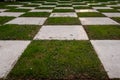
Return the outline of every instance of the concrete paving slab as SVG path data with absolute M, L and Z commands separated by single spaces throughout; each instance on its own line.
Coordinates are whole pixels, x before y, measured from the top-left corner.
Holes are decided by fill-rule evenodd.
M 112 9 L 114 8 L 108 7 L 91 7 L 94 9 Z
M 60 25 L 53 25 L 55 26 L 51 25 L 46 25 L 48 26 L 43 26 L 35 37 L 34 40 L 88 40 L 87 34 L 86 33 L 82 26 L 78 25 L 74 26 L 75 25 L 71 26 L 73 25 L 64 25 L 66 26 Z
M 25 13 L 23 12 L 2 12 L 1 14 L 0 12 L 0 16 L 6 16 L 17 17 Z
M 116 22 L 109 18 L 103 17 L 94 17 L 96 18 L 90 17 L 89 18 L 87 17 L 83 18 L 79 18 L 83 26 L 84 25 L 118 25 L 120 24 Z
M 72 12 L 68 12 L 70 13 L 51 13 L 50 17 L 77 17 L 77 14 Z
M 55 7 L 55 9 L 73 9 L 73 7 Z
M 43 18 L 33 17 L 18 17 L 20 18 L 16 18 L 12 20 L 5 24 L 13 24 L 26 25 L 26 24 L 31 25 L 43 25 L 43 24 L 47 18 Z
M 16 9 L 35 9 L 35 7 L 19 7 Z
M 24 5 L 8 5 L 6 6 L 15 7 L 20 7 Z
M 108 74 L 109 78 L 120 78 L 120 40 L 91 40 L 91 42 L 94 48 L 98 55 L 98 56 L 100 59 L 105 69 Z
M 23 52 L 26 48 L 30 42 L 31 41 L 0 41 L 0 78 L 5 78 L 10 71 L 14 66 L 18 59 L 22 54 Z
M 99 12 L 97 10 L 91 9 L 77 9 L 74 11 L 79 12 Z
M 0 12 L 4 12 L 5 11 L 9 9 L 0 9 Z
M 120 13 L 119 12 L 117 13 L 101 13 L 109 17 L 120 17 Z

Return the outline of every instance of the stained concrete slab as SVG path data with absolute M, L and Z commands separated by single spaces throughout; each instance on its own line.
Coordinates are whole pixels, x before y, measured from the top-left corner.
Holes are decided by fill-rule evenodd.
M 23 12 L 2 12 L 1 14 L 0 12 L 0 16 L 8 16 L 13 17 L 17 17 L 25 13 Z
M 5 11 L 9 9 L 0 9 L 0 12 L 4 12 Z
M 94 9 L 113 9 L 110 7 L 91 7 Z
M 43 18 L 35 17 L 18 17 L 20 18 L 16 18 L 12 20 L 5 24 L 13 24 L 26 25 L 26 24 L 31 25 L 43 25 L 43 24 L 47 18 Z
M 55 9 L 73 9 L 73 7 L 55 7 Z
M 77 17 L 77 14 L 72 12 L 68 12 L 70 13 L 51 13 L 50 17 Z
M 82 18 L 79 18 L 83 26 L 84 25 L 118 25 L 120 24 L 116 22 L 109 18 L 103 17 L 94 17 L 96 18 L 90 17 L 86 17 Z
M 97 10 L 91 9 L 77 9 L 74 11 L 79 12 L 99 12 Z
M 117 13 L 101 13 L 109 17 L 120 17 L 120 13 L 119 12 Z
M 88 7 L 88 5 L 73 5 L 73 7 Z
M 91 42 L 94 48 L 98 55 L 98 56 L 100 59 L 105 69 L 108 74 L 109 78 L 120 78 L 120 40 L 91 40 Z
M 52 12 L 52 9 L 34 9 L 29 12 Z
M 86 5 L 101 5 L 101 3 L 89 3 Z
M 24 5 L 8 5 L 6 6 L 15 7 L 20 7 Z
M 56 5 L 42 5 L 39 7 L 56 7 Z
M 105 6 L 112 7 L 118 7 L 120 5 L 107 5 Z
M 87 34 L 86 33 L 82 26 L 78 25 L 74 26 L 75 25 L 64 25 L 66 26 L 60 25 L 48 25 L 46 26 L 42 26 L 42 27 L 38 33 L 35 37 L 34 40 L 75 40 L 73 39 L 78 40 L 88 40 Z
M 35 9 L 35 7 L 19 7 L 16 9 Z
M 1 41 L 0 39 L 0 78 L 5 78 L 10 71 L 14 66 L 18 59 L 22 54 L 23 52 L 26 48 L 30 42 L 31 41 Z

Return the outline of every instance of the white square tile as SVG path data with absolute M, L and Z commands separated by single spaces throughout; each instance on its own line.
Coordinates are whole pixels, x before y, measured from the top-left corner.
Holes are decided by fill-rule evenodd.
M 0 16 L 6 16 L 17 17 L 25 13 L 21 12 L 2 12 L 1 14 L 0 12 Z
M 110 7 L 91 7 L 94 9 L 113 9 Z
M 52 17 L 77 17 L 77 14 L 72 12 L 68 12 L 70 13 L 53 13 L 49 16 Z
M 6 6 L 15 7 L 20 7 L 24 5 L 8 5 Z
M 55 7 L 55 9 L 73 9 L 73 7 Z
M 87 5 L 73 5 L 73 7 L 90 7 Z
M 20 18 L 16 18 L 12 20 L 5 24 L 13 24 L 26 25 L 26 24 L 31 25 L 43 25 L 43 24 L 47 18 L 43 18 L 33 17 L 18 17 Z
M 29 12 L 52 12 L 52 9 L 34 9 Z
M 120 24 L 116 22 L 109 18 L 103 17 L 94 17 L 96 18 L 90 17 L 87 17 L 83 18 L 79 18 L 83 26 L 84 25 L 118 25 Z
M 79 12 L 99 12 L 97 10 L 91 9 L 77 9 L 74 11 Z
M 0 9 L 0 12 L 4 12 L 5 11 L 9 9 Z
M 16 9 L 35 9 L 35 7 L 19 7 Z
M 87 34 L 86 33 L 82 26 L 78 25 L 74 26 L 70 25 L 63 26 L 59 25 L 56 25 L 52 26 L 54 25 L 51 25 L 47 26 L 43 26 L 35 37 L 34 39 L 36 40 L 40 39 L 38 40 L 75 40 L 73 39 L 78 40 L 88 40 Z
M 56 7 L 56 5 L 42 5 L 39 7 Z
M 101 3 L 89 3 L 86 5 L 101 5 Z
M 92 40 L 91 42 L 98 55 L 98 56 L 100 59 L 105 69 L 108 74 L 109 78 L 120 78 L 120 40 Z
M 7 75 L 14 66 L 18 59 L 21 55 L 30 42 L 31 41 L 0 41 L 0 78 L 3 78 L 7 76 Z
M 112 7 L 118 7 L 118 5 L 107 5 L 105 6 Z
M 109 17 L 120 17 L 120 13 L 101 13 Z

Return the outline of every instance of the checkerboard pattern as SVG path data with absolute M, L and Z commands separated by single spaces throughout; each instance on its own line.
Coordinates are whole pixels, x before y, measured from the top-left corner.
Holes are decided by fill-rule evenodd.
M 57 0 L 59 1 L 46 1 L 26 2 L 18 2 L 21 4 L 17 4 L 5 5 L 5 7 L 0 9 L 0 15 L 1 23 L 0 24 L 1 30 L 3 26 L 5 27 L 9 27 L 7 31 L 11 33 L 9 33 L 5 35 L 4 29 L 0 31 L 4 33 L 1 33 L 0 37 L 0 78 L 5 78 L 9 73 L 14 66 L 17 61 L 27 47 L 27 46 L 31 44 L 32 41 L 37 40 L 71 40 L 69 41 L 76 40 L 80 40 L 80 41 L 84 40 L 88 40 L 91 44 L 96 52 L 103 65 L 103 66 L 109 77 L 110 78 L 120 78 L 120 2 L 116 1 L 102 2 L 92 2 L 92 3 L 88 1 L 61 1 Z M 18 35 L 24 33 L 24 30 L 18 31 L 21 29 L 18 29 L 28 25 L 29 28 L 29 26 L 33 26 L 32 28 L 30 27 L 31 31 L 30 32 L 28 28 L 29 33 L 22 34 L 25 35 L 29 36 L 33 35 L 30 38 Z M 18 25 L 17 30 L 18 28 L 17 34 L 11 32 L 11 31 L 12 27 L 16 27 L 14 26 Z M 34 30 L 34 27 L 35 29 L 37 25 L 38 29 Z M 12 18 L 7 20 L 7 18 L 11 18 L 10 17 Z M 4 19 L 6 21 L 2 22 Z M 101 32 L 104 31 L 105 33 Z

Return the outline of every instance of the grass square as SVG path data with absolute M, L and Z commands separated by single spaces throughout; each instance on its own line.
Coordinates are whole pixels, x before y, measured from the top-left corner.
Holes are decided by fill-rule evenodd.
M 0 20 L 0 25 L 5 23 L 15 18 L 16 17 L 8 17 L 6 16 L 2 17 L 1 15 Z
M 34 8 L 37 9 L 53 9 L 55 7 L 36 7 L 38 8 Z
M 27 12 L 31 9 L 9 9 L 11 10 L 7 10 L 6 12 Z
M 28 12 L 20 16 L 23 17 L 47 17 L 51 14 L 47 12 Z
M 47 25 L 76 25 L 80 24 L 80 22 L 78 18 L 68 17 L 55 17 L 53 18 L 48 18 L 45 23 Z
M 100 79 L 103 80 L 107 78 L 106 72 L 104 70 L 98 58 L 89 41 L 48 41 L 42 40 L 44 41 L 34 41 L 29 45 L 20 58 L 15 66 L 10 73 L 7 78 L 10 79 L 43 79 L 49 79 L 51 80 L 56 79 L 60 79 L 65 80 L 63 79 L 70 80 L 83 79 L 83 78 L 87 80 L 89 79 L 96 80 Z
M 40 27 L 38 26 L 34 26 L 30 25 L 32 26 L 28 25 L 2 25 L 4 26 L 0 26 L 0 40 L 29 40 L 33 39 L 33 38 L 37 32 L 38 32 Z
M 120 23 L 120 17 L 112 17 L 112 19 L 119 23 Z
M 120 38 L 120 26 L 118 25 L 95 25 L 97 26 L 93 25 L 95 26 L 89 25 L 91 26 L 85 26 L 85 29 L 90 39 L 100 39 L 98 40 L 109 39 L 107 40 L 114 39 L 119 40 Z
M 54 9 L 53 12 L 76 12 L 72 9 Z
M 106 16 L 98 12 L 83 12 L 82 13 L 78 13 L 76 14 L 80 17 L 104 17 Z
M 120 11 L 119 11 L 115 9 L 97 9 L 98 11 L 103 12 L 120 12 Z
M 110 7 L 116 9 L 120 9 L 120 6 L 115 6 L 117 7 Z

